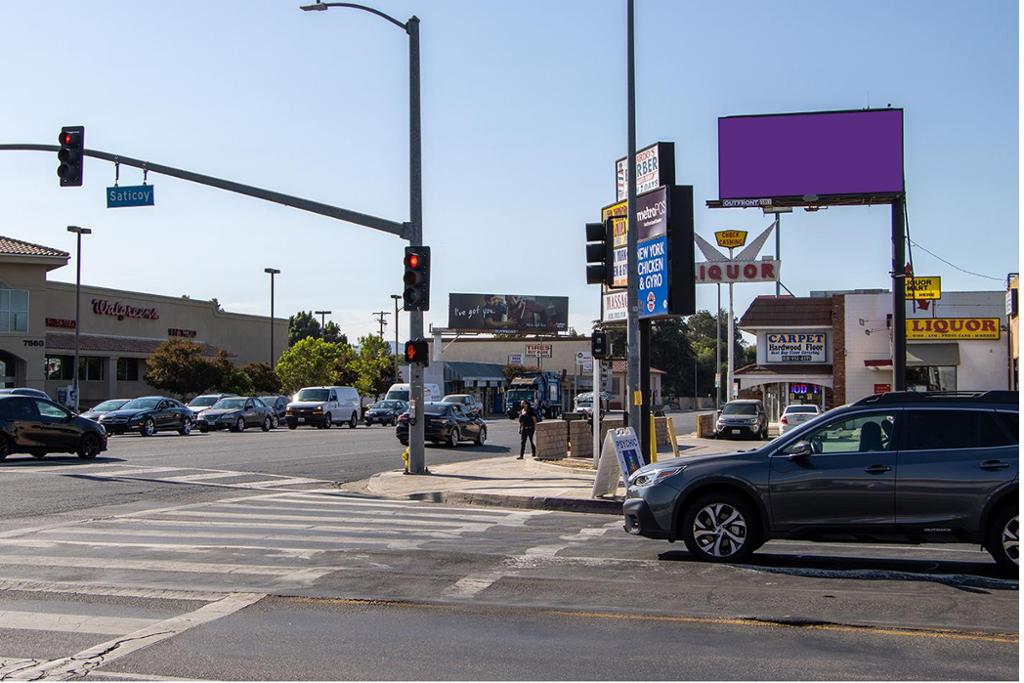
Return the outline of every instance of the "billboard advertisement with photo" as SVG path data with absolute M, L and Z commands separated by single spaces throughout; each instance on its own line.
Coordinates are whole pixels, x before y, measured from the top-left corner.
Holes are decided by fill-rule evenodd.
M 719 118 L 719 198 L 723 200 L 818 197 L 840 197 L 890 195 L 903 192 L 903 109 L 876 109 L 725 117 Z
M 568 331 L 568 297 L 453 293 L 449 297 L 449 308 L 448 329 L 460 331 L 550 333 Z

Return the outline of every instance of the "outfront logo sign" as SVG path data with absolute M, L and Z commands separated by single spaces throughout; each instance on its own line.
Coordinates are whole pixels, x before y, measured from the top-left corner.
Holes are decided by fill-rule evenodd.
M 974 340 L 1000 340 L 1000 318 L 971 318 L 915 318 L 906 320 L 906 339 L 921 340 L 942 340 L 951 339 Z

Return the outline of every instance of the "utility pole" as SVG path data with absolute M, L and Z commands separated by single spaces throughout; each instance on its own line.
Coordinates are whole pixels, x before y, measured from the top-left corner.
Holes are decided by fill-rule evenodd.
M 385 317 L 390 314 L 390 312 L 384 311 L 379 311 L 372 314 L 378 322 L 380 327 L 379 337 L 383 340 L 384 328 L 387 324 Z
M 626 168 L 627 202 L 627 341 L 626 368 L 628 415 L 629 423 L 640 437 L 644 428 L 641 417 L 641 402 L 647 398 L 641 395 L 641 368 L 640 347 L 641 343 L 638 302 L 638 278 L 636 202 L 636 130 L 635 99 L 634 0 L 627 0 L 627 159 Z
M 324 330 L 325 326 L 325 319 L 326 315 L 332 314 L 332 311 L 328 310 L 318 310 L 313 313 L 321 316 L 321 337 L 323 337 Z
M 75 340 L 74 373 L 73 385 L 74 389 L 74 408 L 76 412 L 79 410 L 80 402 L 79 394 L 80 354 L 80 293 L 81 271 L 81 253 L 82 235 L 91 234 L 91 229 L 74 226 L 67 226 L 68 231 L 76 234 L 77 240 L 75 306 Z

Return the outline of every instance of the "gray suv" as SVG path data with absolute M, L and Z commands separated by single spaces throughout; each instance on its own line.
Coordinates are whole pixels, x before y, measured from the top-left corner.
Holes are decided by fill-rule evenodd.
M 783 538 L 842 541 L 890 541 L 910 543 L 965 542 L 982 544 L 1002 567 L 1015 570 L 1018 564 L 1018 392 L 993 391 L 973 393 L 891 393 L 878 395 L 829 411 L 759 448 L 744 452 L 672 459 L 642 467 L 630 476 L 623 508 L 626 532 L 673 542 L 681 538 L 694 558 L 715 562 L 743 561 L 768 539 Z

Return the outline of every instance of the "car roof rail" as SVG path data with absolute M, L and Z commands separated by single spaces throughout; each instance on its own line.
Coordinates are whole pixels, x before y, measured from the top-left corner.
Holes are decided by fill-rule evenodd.
M 991 390 L 989 391 L 949 391 L 915 392 L 911 391 L 897 392 L 890 392 L 869 396 L 857 401 L 851 405 L 884 405 L 913 403 L 918 404 L 940 402 L 977 402 L 1019 405 L 1019 391 Z

